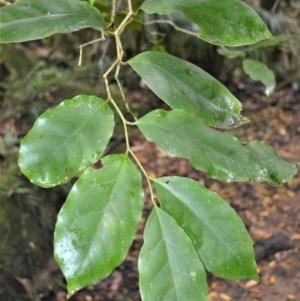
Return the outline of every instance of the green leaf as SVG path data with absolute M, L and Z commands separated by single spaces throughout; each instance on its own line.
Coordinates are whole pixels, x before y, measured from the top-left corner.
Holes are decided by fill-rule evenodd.
M 245 49 L 241 50 L 238 50 L 234 48 L 229 48 L 221 47 L 217 49 L 217 52 L 221 55 L 225 56 L 231 59 L 239 57 L 244 57 L 246 55 L 246 51 Z
M 143 301 L 151 301 L 155 300 L 164 301 L 208 301 L 206 279 L 203 265 L 190 239 L 183 230 L 172 217 L 160 209 L 155 207 L 149 217 L 145 228 L 144 237 L 144 244 L 140 253 L 138 264 L 140 279 L 140 290 Z
M 231 207 L 217 194 L 206 188 L 196 181 L 187 178 L 177 177 L 166 177 L 154 179 L 155 186 L 162 209 L 172 216 L 190 237 L 202 260 L 207 270 L 221 277 L 228 279 L 237 279 L 248 278 L 257 279 L 257 275 L 255 257 L 251 239 L 247 232 L 241 219 Z
M 252 155 L 256 161 L 267 169 L 268 173 L 268 182 L 272 185 L 279 185 L 290 180 L 297 173 L 298 169 L 294 163 L 288 161 L 283 159 L 278 156 L 273 148 L 269 146 L 263 141 L 254 141 L 247 145 L 247 148 L 251 151 Z
M 35 184 L 42 187 L 50 187 L 67 182 L 77 174 L 83 171 L 90 165 L 98 160 L 107 145 L 112 134 L 114 126 L 113 113 L 105 101 L 94 96 L 87 96 L 81 95 L 69 100 L 65 100 L 58 107 L 49 109 L 38 118 L 33 127 L 24 138 L 21 144 L 20 149 L 19 165 L 22 172 Z
M 265 24 L 253 9 L 243 2 L 239 0 L 189 0 L 147 0 L 140 6 L 147 14 L 157 13 L 161 15 L 168 14 L 174 11 L 181 11 L 191 21 L 197 24 L 200 28 L 200 32 L 199 37 L 204 40 L 212 44 L 227 46 L 238 46 L 256 43 L 262 40 L 273 37 L 272 36 Z
M 243 68 L 245 73 L 250 76 L 253 80 L 258 81 L 260 81 L 266 86 L 265 93 L 267 96 L 271 95 L 274 91 L 276 84 L 274 73 L 263 63 L 253 59 L 244 59 L 243 62 Z
M 174 109 L 184 109 L 191 113 L 195 114 L 207 122 L 209 125 L 222 128 L 227 128 L 234 127 L 246 122 L 248 120 L 240 115 L 241 107 L 240 102 L 218 81 L 210 75 L 198 67 L 188 62 L 165 53 L 159 52 L 145 52 L 140 54 L 128 61 L 132 68 L 136 71 L 155 94 Z
M 220 133 L 208 127 L 202 120 L 191 114 L 183 110 L 176 110 L 169 112 L 159 109 L 149 113 L 137 121 L 137 125 L 141 131 L 150 142 L 154 142 L 170 156 L 184 157 L 190 160 L 192 165 L 196 168 L 205 171 L 212 177 L 219 180 L 232 181 L 262 181 L 266 180 L 266 170 L 257 164 L 253 158 L 249 150 L 243 147 L 237 138 L 226 133 Z
M 143 202 L 143 190 L 141 184 L 141 177 L 135 165 L 124 155 L 111 155 L 102 159 L 104 167 L 99 170 L 87 169 L 75 184 L 70 193 L 58 216 L 54 237 L 55 257 L 61 268 L 67 280 L 67 285 L 69 296 L 87 285 L 92 284 L 109 275 L 124 259 L 133 240 L 142 214 Z
M 0 26 L 0 43 L 5 43 L 20 42 L 39 39 L 50 36 L 56 33 L 67 33 L 77 31 L 84 28 L 90 27 L 94 29 L 100 29 L 106 26 L 103 18 L 99 11 L 85 1 L 69 0 L 20 0 L 19 2 L 0 8 L 0 17 L 1 21 Z
M 294 34 L 286 33 L 279 35 L 273 37 L 272 39 L 263 41 L 259 43 L 256 45 L 251 46 L 250 49 L 252 51 L 258 49 L 265 48 L 269 48 L 273 47 L 278 48 L 278 46 L 285 45 L 285 42 L 289 40 L 291 40 L 295 43 L 299 43 L 300 41 L 300 32 Z

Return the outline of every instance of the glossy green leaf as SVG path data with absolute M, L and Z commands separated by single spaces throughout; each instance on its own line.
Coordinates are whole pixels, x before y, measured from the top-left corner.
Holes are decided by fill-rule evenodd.
M 229 58 L 244 57 L 245 57 L 247 53 L 265 48 L 268 48 L 277 47 L 282 44 L 288 40 L 293 39 L 297 39 L 297 37 L 300 41 L 300 34 L 296 34 L 292 35 L 288 34 L 284 34 L 276 36 L 275 36 L 271 39 L 265 40 L 250 46 L 244 47 L 238 48 L 240 49 L 233 48 L 219 47 L 217 50 L 218 53 L 225 56 Z
M 100 29 L 106 26 L 103 18 L 99 11 L 88 3 L 84 1 L 72 0 L 21 0 L 13 4 L 0 8 L 0 43 L 5 43 L 20 42 L 39 39 L 50 36 L 56 33 L 67 33 L 77 31 L 81 29 L 89 27 L 95 29 Z
M 243 147 L 237 138 L 226 133 L 220 133 L 208 127 L 202 120 L 191 114 L 183 110 L 176 110 L 169 112 L 160 109 L 149 113 L 137 121 L 138 127 L 149 141 L 154 142 L 170 156 L 184 157 L 190 160 L 192 165 L 196 168 L 205 171 L 212 177 L 219 180 L 232 181 L 262 181 L 266 180 L 266 170 L 257 164 L 254 160 L 249 150 Z
M 295 164 L 289 161 L 283 159 L 278 156 L 273 148 L 269 146 L 263 141 L 254 141 L 247 145 L 247 148 L 251 151 L 252 155 L 257 162 L 262 165 L 267 169 L 268 173 L 268 182 L 272 185 L 278 185 L 288 181 L 295 175 L 297 174 L 298 169 Z
M 154 179 L 155 186 L 162 209 L 172 216 L 191 238 L 207 270 L 221 277 L 228 279 L 237 279 L 248 278 L 257 279 L 256 265 L 254 251 L 251 238 L 248 234 L 242 221 L 233 209 L 217 194 L 206 188 L 198 182 L 187 178 L 179 177 L 166 177 Z
M 147 221 L 144 234 L 144 244 L 141 250 L 138 262 L 138 266 L 140 278 L 140 290 L 143 301 L 151 301 L 155 300 L 164 301 L 180 301 L 184 300 L 193 301 L 208 301 L 206 279 L 203 265 L 193 245 L 191 240 L 184 231 L 176 222 L 173 218 L 157 207 L 154 208 Z
M 232 46 L 238 46 L 256 43 L 262 40 L 273 37 L 264 23 L 254 10 L 245 3 L 239 0 L 189 0 L 146 0 L 140 8 L 149 14 L 156 13 L 161 15 L 168 14 L 174 11 L 181 11 L 191 21 L 197 24 L 200 28 L 200 32 L 199 37 L 204 40 L 215 45 Z
M 252 59 L 244 59 L 243 62 L 243 68 L 245 73 L 250 76 L 253 80 L 260 81 L 265 85 L 266 89 L 265 88 L 265 93 L 267 96 L 271 95 L 274 91 L 276 84 L 274 73 L 263 63 L 259 61 Z
M 141 177 L 135 165 L 124 155 L 112 155 L 103 158 L 102 162 L 104 166 L 101 170 L 87 169 L 75 184 L 70 193 L 58 216 L 54 237 L 55 257 L 67 280 L 67 285 L 69 296 L 78 290 L 107 276 L 123 261 L 134 238 L 138 224 L 142 214 L 143 202 L 143 191 L 141 183 Z
M 207 122 L 209 125 L 222 128 L 228 128 L 237 126 L 248 120 L 240 115 L 241 105 L 239 101 L 218 81 L 210 75 L 195 65 L 183 60 L 162 52 L 144 52 L 133 58 L 128 62 L 132 67 L 141 77 L 152 91 L 166 103 L 175 109 L 184 109 L 191 113 L 195 114 Z
M 105 101 L 95 96 L 87 96 L 81 95 L 69 100 L 65 100 L 58 107 L 49 109 L 40 116 L 36 121 L 33 127 L 24 138 L 21 144 L 20 149 L 19 165 L 22 172 L 35 184 L 42 187 L 49 187 L 68 182 L 75 175 L 83 171 L 90 165 L 98 160 L 107 145 L 112 134 L 114 126 L 113 113 Z

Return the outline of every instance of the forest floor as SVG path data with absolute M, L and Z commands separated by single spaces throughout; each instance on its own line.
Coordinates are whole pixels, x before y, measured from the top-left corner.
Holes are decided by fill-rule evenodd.
M 131 137 L 132 149 L 149 174 L 153 177 L 172 175 L 186 176 L 199 181 L 207 187 L 220 194 L 237 212 L 244 222 L 253 240 L 257 258 L 260 281 L 256 282 L 251 280 L 238 280 L 228 281 L 209 274 L 209 301 L 277 301 L 300 300 L 300 172 L 289 182 L 277 187 L 273 187 L 265 183 L 223 183 L 207 178 L 205 174 L 194 169 L 187 160 L 169 157 L 155 145 L 145 140 L 141 134 L 135 132 Z M 295 162 L 300 162 L 300 92 L 288 88 L 275 92 L 269 99 L 263 95 L 261 89 L 236 91 L 236 95 L 243 103 L 243 115 L 249 118 L 251 122 L 231 131 L 244 142 L 249 142 L 256 139 L 266 141 L 269 145 L 273 146 L 279 155 Z M 94 285 L 80 291 L 68 300 L 72 301 L 136 301 L 140 300 L 137 265 L 138 255 L 143 242 L 142 235 L 144 225 L 151 208 L 148 189 L 145 181 L 145 211 L 135 239 L 127 257 L 121 266 L 116 269 L 109 277 Z M 51 260 L 49 266 L 36 277 L 51 279 L 52 284 L 45 287 L 39 286 L 37 293 L 41 301 L 66 301 L 66 293 L 63 277 L 55 263 Z M 133 91 L 128 94 L 128 99 L 133 102 L 147 100 L 147 91 Z M 40 279 L 36 278 L 39 284 Z

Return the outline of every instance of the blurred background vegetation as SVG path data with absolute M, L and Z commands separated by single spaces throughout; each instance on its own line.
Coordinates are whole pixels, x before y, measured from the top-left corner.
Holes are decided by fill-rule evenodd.
M 34 186 L 20 173 L 17 163 L 19 143 L 28 131 L 37 117 L 48 108 L 79 94 L 91 94 L 106 97 L 101 75 L 115 58 L 115 46 L 113 40 L 109 38 L 102 42 L 83 48 L 83 67 L 78 67 L 79 45 L 100 37 L 100 33 L 87 29 L 79 32 L 63 35 L 58 34 L 43 40 L 10 45 L 0 45 L 0 232 L 1 241 L 0 248 L 0 300 L 18 300 L 10 294 L 5 295 L 14 285 L 9 275 L 13 275 L 34 281 L 36 275 L 44 270 L 53 253 L 52 240 L 56 216 L 71 186 L 65 185 L 50 189 L 44 189 Z M 255 45 L 232 49 L 222 48 L 208 44 L 196 38 L 177 31 L 168 24 L 153 23 L 143 27 L 141 23 L 159 19 L 170 20 L 183 28 L 193 31 L 199 30 L 181 14 L 176 12 L 167 17 L 155 15 L 148 16 L 140 14 L 124 33 L 122 39 L 127 59 L 142 51 L 148 50 L 165 51 L 194 63 L 210 73 L 228 86 L 232 91 L 250 89 L 259 84 L 252 81 L 244 74 L 241 63 L 243 58 L 254 58 L 264 62 L 274 71 L 278 85 L 277 89 L 287 88 L 296 93 L 300 92 L 300 2 L 296 0 L 246 0 L 252 6 L 266 23 L 275 38 Z M 122 70 L 121 78 L 125 91 L 142 90 L 147 94 L 148 104 L 142 103 L 137 99 L 132 105 L 137 115 L 141 114 L 159 105 L 159 101 L 143 84 L 133 71 L 126 67 Z M 111 0 L 101 0 L 94 2 L 109 22 Z M 119 10 L 115 26 L 121 21 L 125 14 L 123 4 L 119 1 Z M 117 128 L 113 141 L 121 138 L 122 130 Z M 0 1 L 1 6 L 15 1 Z M 136 8 L 143 1 L 133 1 Z M 118 92 L 116 87 L 115 96 L 118 102 Z M 37 286 L 50 284 L 36 283 Z M 112 77 L 111 84 L 116 86 Z

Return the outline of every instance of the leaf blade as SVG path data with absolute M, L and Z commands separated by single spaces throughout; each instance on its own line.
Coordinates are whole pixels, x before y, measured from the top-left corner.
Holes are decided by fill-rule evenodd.
M 61 268 L 67 280 L 69 296 L 85 286 L 94 283 L 107 276 L 123 261 L 134 238 L 137 226 L 141 217 L 143 205 L 143 190 L 141 184 L 141 177 L 135 165 L 124 155 L 110 155 L 102 159 L 104 167 L 99 170 L 87 169 L 75 184 L 70 193 L 58 216 L 54 237 L 55 257 Z
M 257 272 L 254 251 L 251 238 L 247 232 L 243 223 L 234 210 L 217 194 L 207 189 L 199 183 L 191 179 L 179 177 L 165 177 L 153 179 L 162 209 L 172 216 L 190 237 L 204 264 L 207 270 L 225 279 L 234 279 L 251 278 L 257 280 Z
M 295 164 L 289 161 L 283 159 L 278 156 L 273 148 L 269 146 L 263 141 L 253 141 L 246 146 L 251 151 L 252 155 L 257 162 L 262 165 L 267 169 L 268 173 L 268 182 L 272 185 L 276 186 L 288 181 L 297 173 L 298 169 Z
M 158 208 L 154 208 L 148 219 L 145 229 L 144 238 L 144 244 L 141 250 L 139 258 L 138 265 L 140 276 L 140 288 L 142 299 L 145 301 L 159 300 L 166 301 L 179 301 L 183 300 L 196 301 L 208 300 L 207 292 L 207 288 L 204 269 L 199 257 L 189 238 L 179 226 L 172 217 Z
M 149 14 L 156 13 L 163 15 L 177 10 L 183 12 L 189 20 L 195 23 L 200 27 L 201 31 L 199 35 L 200 38 L 212 44 L 226 46 L 238 46 L 252 44 L 273 37 L 264 23 L 254 10 L 246 4 L 238 0 L 225 0 L 221 1 L 217 0 L 212 0 L 208 1 L 204 0 L 170 0 L 166 1 L 156 0 L 146 0 L 141 6 L 142 10 Z
M 137 121 L 137 125 L 148 141 L 154 142 L 170 156 L 184 157 L 188 159 L 195 168 L 205 171 L 212 177 L 219 180 L 232 181 L 266 181 L 266 170 L 254 160 L 249 150 L 243 147 L 237 138 L 226 133 L 220 133 L 210 128 L 199 118 L 182 110 L 174 110 L 170 112 L 159 109 L 149 113 Z
M 55 108 L 49 109 L 40 116 L 36 121 L 33 127 L 24 138 L 20 147 L 19 166 L 22 172 L 35 184 L 45 188 L 68 182 L 73 176 L 83 171 L 91 164 L 96 162 L 100 157 L 112 134 L 114 126 L 113 113 L 105 101 L 97 97 L 92 96 L 81 95 L 64 101 Z
M 206 72 L 194 65 L 188 62 L 162 52 L 143 52 L 128 61 L 129 65 L 139 74 L 151 90 L 160 98 L 174 109 L 183 109 L 198 116 L 204 120 L 211 126 L 226 128 L 235 127 L 243 123 L 247 122 L 247 119 L 240 115 L 241 105 L 239 101 L 218 81 Z
M 265 93 L 268 97 L 269 96 L 274 92 L 276 84 L 275 77 L 275 76 L 271 69 L 270 69 L 263 63 L 253 59 L 244 59 L 243 62 L 243 68 L 245 73 L 250 76 L 253 80 L 260 81 L 265 85 Z
M 105 28 L 105 22 L 99 11 L 89 4 L 83 1 L 65 0 L 51 0 L 53 1 L 41 0 L 37 1 L 33 0 L 21 0 L 6 7 L 0 8 L 0 17 L 1 21 L 0 28 L 0 43 L 5 43 L 24 42 L 24 41 L 40 39 L 58 33 L 66 33 L 80 30 L 81 29 L 89 27 L 96 29 Z

